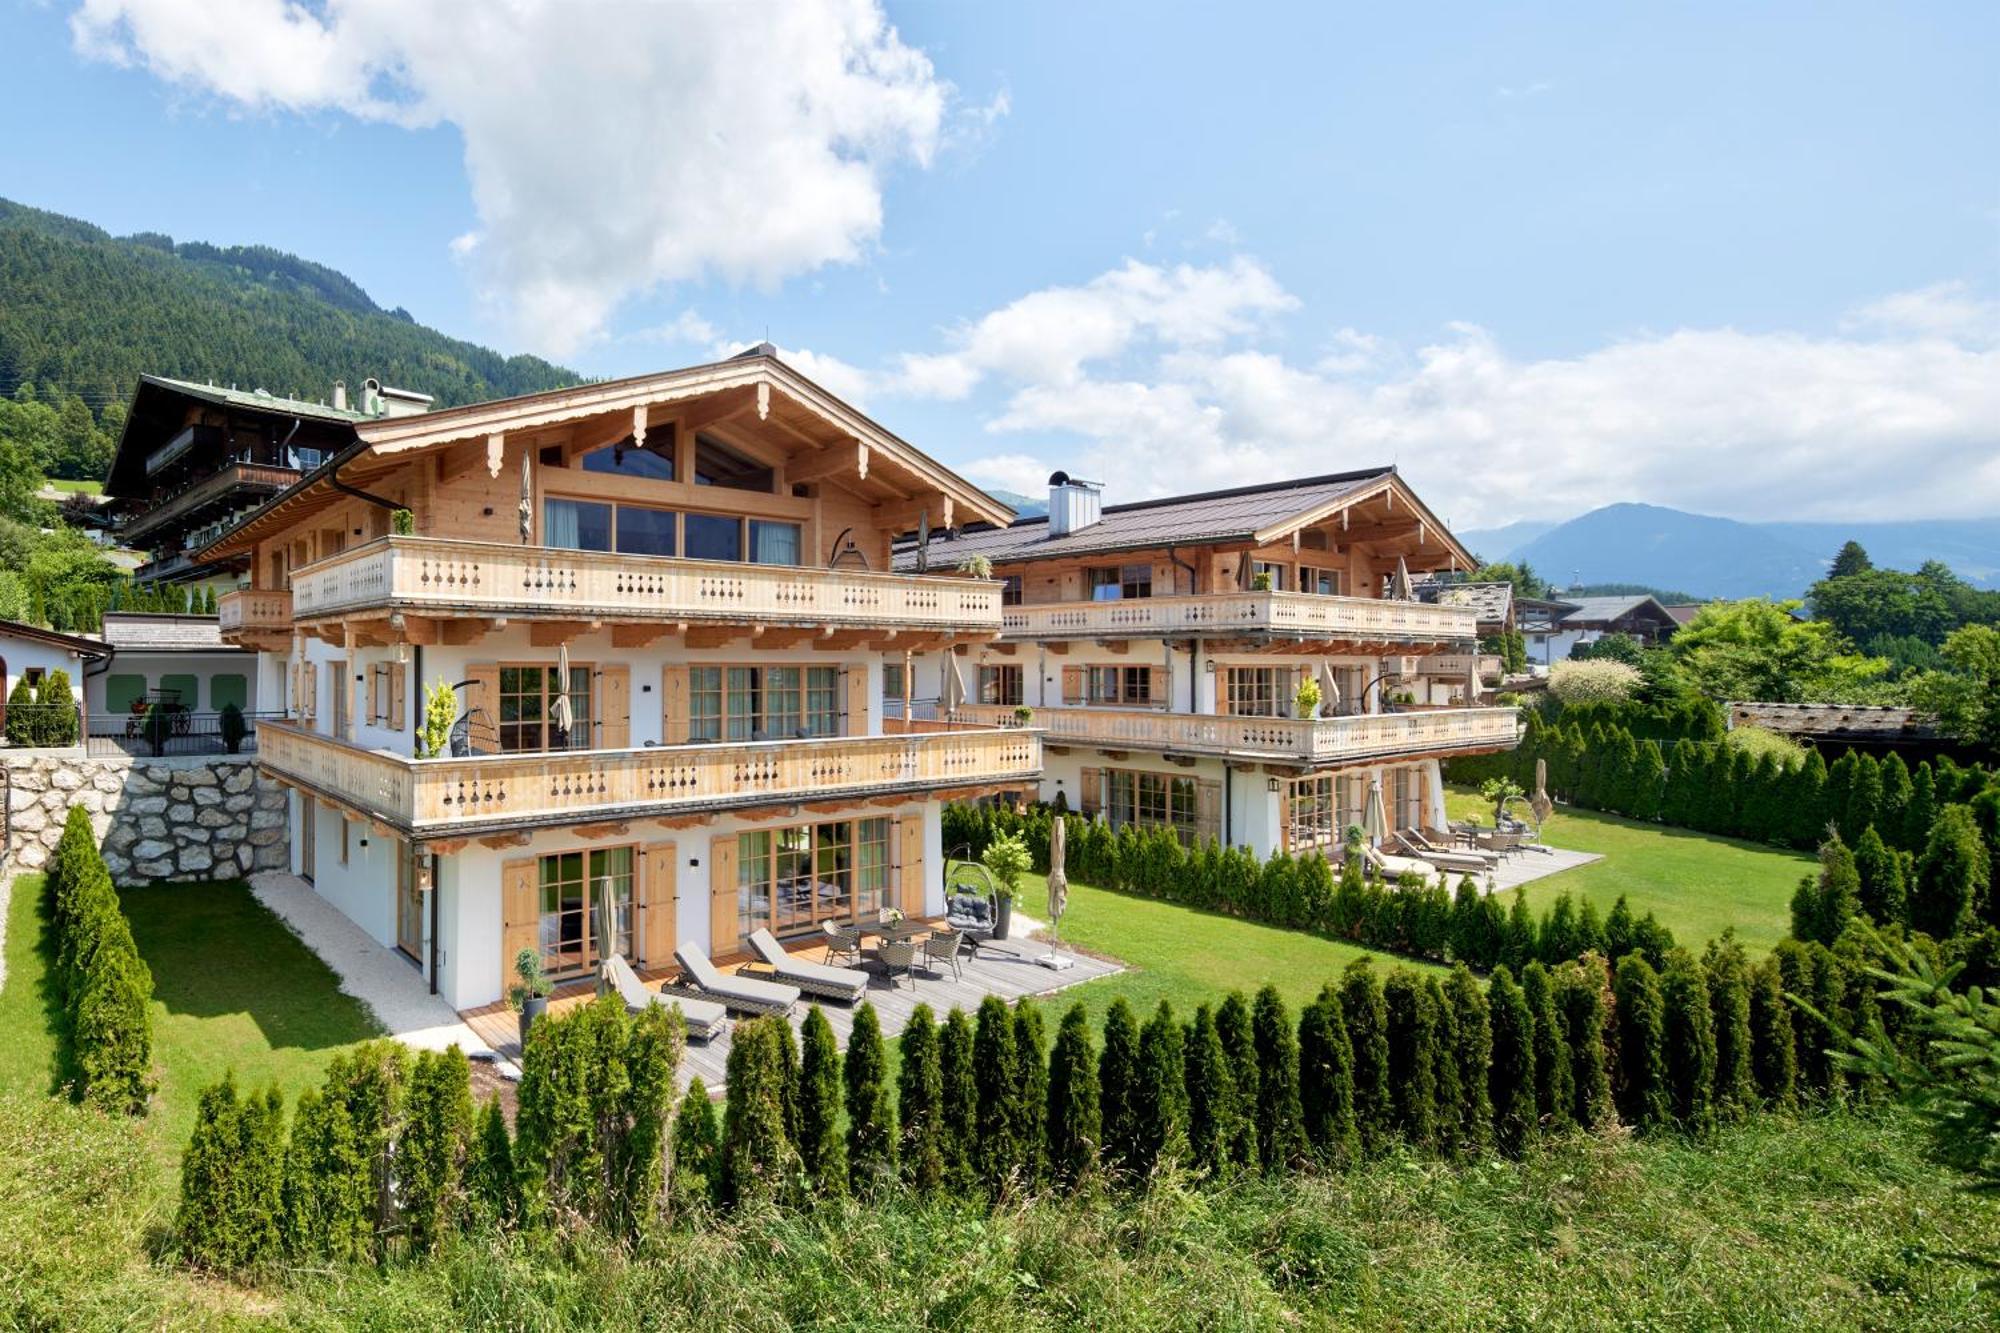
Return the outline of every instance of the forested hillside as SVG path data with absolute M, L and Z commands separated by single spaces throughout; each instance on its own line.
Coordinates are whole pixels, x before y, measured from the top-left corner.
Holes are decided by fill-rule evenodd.
M 140 372 L 268 388 L 276 393 L 323 398 L 337 378 L 354 385 L 367 376 L 433 395 L 444 407 L 575 383 L 575 373 L 530 356 L 508 357 L 417 324 L 403 310 L 383 310 L 352 280 L 324 266 L 264 247 L 220 247 L 147 233 L 119 239 L 87 223 L 0 199 L 0 396 L 14 396 L 25 383 L 46 403 L 80 397 L 96 416 L 122 408 Z

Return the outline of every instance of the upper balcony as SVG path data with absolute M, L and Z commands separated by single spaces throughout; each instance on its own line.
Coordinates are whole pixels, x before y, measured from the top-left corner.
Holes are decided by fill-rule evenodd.
M 292 574 L 291 615 L 301 623 L 388 614 L 435 618 L 483 617 L 685 626 L 786 627 L 827 636 L 843 630 L 888 639 L 904 633 L 941 642 L 995 635 L 1001 627 L 1000 585 L 989 580 L 908 576 L 841 568 L 819 568 L 649 556 L 389 535 L 301 568 Z
M 998 729 L 742 743 L 502 754 L 419 760 L 380 750 L 364 749 L 288 722 L 259 723 L 258 762 L 275 777 L 415 838 L 514 835 L 536 827 L 684 816 L 697 823 L 712 812 L 792 802 L 816 805 L 1021 787 L 1040 778 L 1041 736 L 1031 731 Z
M 282 590 L 238 589 L 223 594 L 218 601 L 219 632 L 225 641 L 239 646 L 254 645 L 264 640 L 278 641 L 288 637 L 292 629 L 292 593 Z
M 1031 724 L 1051 744 L 1079 744 L 1105 749 L 1134 749 L 1316 765 L 1424 755 L 1470 754 L 1512 748 L 1518 741 L 1518 710 L 1511 707 L 1448 708 L 1312 719 L 1178 713 L 1116 708 L 1052 707 L 1036 710 Z M 1015 710 L 1005 706 L 967 705 L 957 715 L 975 725 L 995 726 L 1011 724 Z
M 1097 601 L 1010 605 L 1002 613 L 1002 637 L 1011 640 L 1189 637 L 1222 638 L 1238 636 L 1362 646 L 1385 651 L 1458 644 L 1476 638 L 1477 613 L 1471 609 L 1407 601 L 1294 592 L 1252 590 Z

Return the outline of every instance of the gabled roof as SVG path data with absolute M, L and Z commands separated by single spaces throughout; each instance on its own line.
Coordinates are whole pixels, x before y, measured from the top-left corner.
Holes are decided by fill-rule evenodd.
M 106 612 L 103 617 L 103 640 L 123 652 L 238 652 L 237 647 L 221 642 L 217 617 L 208 616 L 143 612 Z
M 261 413 L 275 418 L 310 421 L 334 428 L 343 434 L 355 424 L 370 419 L 367 414 L 273 394 L 261 389 L 246 391 L 146 374 L 140 375 L 106 480 L 106 493 L 114 497 L 141 493 L 147 452 L 158 445 L 162 438 L 142 439 L 170 429 L 178 431 L 178 418 L 187 410 L 184 401 L 177 406 L 176 400 L 192 400 L 238 411 Z
M 1504 581 L 1447 583 L 1431 579 L 1417 581 L 1415 589 L 1420 600 L 1474 609 L 1479 623 L 1499 623 L 1507 620 L 1514 608 L 1514 592 L 1512 583 Z
M 1619 595 L 1613 596 L 1578 597 L 1569 600 L 1573 608 L 1562 617 L 1564 625 L 1612 622 L 1648 607 L 1662 620 L 1674 623 L 1674 618 L 1665 606 L 1649 595 Z
M 160 376 L 142 375 L 139 383 L 156 385 L 182 394 L 218 405 L 265 411 L 289 417 L 295 416 L 332 422 L 356 422 L 372 419 L 367 413 L 334 407 L 327 403 L 296 399 L 274 394 L 261 388 L 248 391 L 193 383 Z
M 85 657 L 98 658 L 110 656 L 112 650 L 99 640 L 52 630 L 12 620 L 0 620 L 0 639 L 9 638 L 30 641 L 71 652 Z
M 1051 535 L 1047 516 L 1024 518 L 1007 527 L 966 529 L 953 540 L 932 543 L 929 560 L 952 562 L 983 555 L 997 565 L 1028 561 L 1175 546 L 1195 546 L 1245 542 L 1263 544 L 1295 528 L 1317 522 L 1348 504 L 1391 487 L 1426 514 L 1392 466 L 1105 506 L 1098 522 L 1060 536 Z M 1472 558 L 1434 518 L 1428 520 L 1429 529 L 1469 567 Z M 896 553 L 896 569 L 908 571 L 916 567 L 915 545 L 906 543 Z

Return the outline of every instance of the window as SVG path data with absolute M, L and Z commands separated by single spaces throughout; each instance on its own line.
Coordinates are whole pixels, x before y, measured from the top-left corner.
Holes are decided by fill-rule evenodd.
M 201 705 L 198 676 L 190 674 L 164 674 L 160 680 L 160 692 L 163 701 L 169 704 L 176 704 L 190 711 L 197 711 Z
M 584 453 L 578 462 L 582 471 L 644 479 L 668 481 L 674 480 L 673 439 L 671 431 L 664 431 L 651 436 L 643 447 L 621 442 Z
M 1001 580 L 1001 601 L 1003 606 L 1011 606 L 1023 604 L 1023 578 L 1020 574 L 1005 575 Z
M 773 469 L 709 435 L 697 434 L 694 467 L 696 485 L 772 493 L 775 488 L 775 474 Z
M 1325 851 L 1345 845 L 1346 829 L 1364 824 L 1367 778 L 1362 775 L 1321 774 L 1294 779 L 1288 786 L 1286 849 L 1295 853 L 1315 849 Z
M 1300 571 L 1300 591 L 1313 594 L 1333 596 L 1340 594 L 1340 577 L 1339 570 L 1301 566 Z
M 332 700 L 331 722 L 332 726 L 331 734 L 337 737 L 347 737 L 350 733 L 348 710 L 348 693 L 344 683 L 348 666 L 346 659 L 341 659 L 327 664 L 328 679 Z
M 351 822 L 342 814 L 338 819 L 340 832 L 337 852 L 338 864 L 345 866 L 349 863 L 350 850 Z
M 741 522 L 738 518 L 690 513 L 685 516 L 686 541 L 685 552 L 689 558 L 729 561 L 740 561 L 743 557 Z
M 1289 571 L 1289 566 L 1275 562 L 1261 561 L 1252 561 L 1253 587 L 1257 575 L 1268 575 L 1270 588 L 1274 591 L 1286 591 Z
M 819 666 L 695 666 L 690 668 L 690 740 L 746 741 L 839 735 L 840 725 L 837 688 L 839 668 Z
M 551 666 L 502 666 L 499 670 L 499 741 L 502 752 L 529 752 L 570 748 L 590 748 L 592 733 L 592 673 L 590 667 L 571 665 L 568 694 L 574 723 L 566 734 L 555 723 L 556 701 L 562 693 L 558 670 Z
M 1104 807 L 1108 822 L 1115 828 L 1126 826 L 1171 828 L 1186 844 L 1217 834 L 1215 815 L 1220 785 L 1189 778 L 1135 770 L 1112 769 L 1103 771 Z
M 635 506 L 619 505 L 616 510 L 616 549 L 623 554 L 671 556 L 677 554 L 676 523 L 677 516 L 673 511 Z
M 1024 703 L 1022 666 L 1018 664 L 998 664 L 979 666 L 979 701 L 983 704 L 1006 705 L 1020 705 Z
M 822 921 L 846 922 L 877 914 L 890 898 L 890 818 L 827 822 L 738 835 L 738 939 L 765 928 L 780 936 L 814 931 Z
M 591 966 L 610 953 L 632 956 L 633 851 L 629 846 L 546 855 L 539 859 L 539 944 L 544 970 L 552 975 L 574 973 Z M 616 938 L 608 950 L 596 937 L 595 901 L 607 896 L 612 904 Z
M 404 729 L 404 666 L 394 663 L 371 663 L 368 669 L 366 705 L 368 724 L 399 731 Z M 211 686 L 212 691 L 221 683 L 219 676 Z
M 1296 674 L 1293 668 L 1263 667 L 1229 667 L 1226 676 L 1225 712 L 1236 716 L 1285 717 L 1292 713 Z
M 800 565 L 801 527 L 794 523 L 753 519 L 749 521 L 750 557 L 754 563 L 789 565 Z
M 1150 597 L 1152 586 L 1152 570 L 1149 564 L 1130 564 L 1121 566 L 1092 568 L 1087 571 L 1089 598 L 1094 601 L 1115 600 Z
M 551 498 L 544 502 L 544 545 L 555 548 L 598 551 L 612 550 L 613 506 L 603 503 Z
M 883 672 L 883 695 L 886 700 L 901 700 L 906 697 L 905 666 L 903 662 L 884 663 Z
M 1093 666 L 1084 670 L 1085 692 L 1083 703 L 1125 705 L 1148 704 L 1153 701 L 1152 680 L 1154 669 L 1145 667 Z

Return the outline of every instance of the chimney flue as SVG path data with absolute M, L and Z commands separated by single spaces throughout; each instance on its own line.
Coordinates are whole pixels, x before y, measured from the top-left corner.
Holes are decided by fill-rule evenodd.
M 337 410 L 343 411 L 347 410 L 348 402 L 347 387 L 344 381 L 334 381 L 332 393 L 332 407 Z
M 1051 537 L 1061 537 L 1093 525 L 1102 519 L 1101 484 L 1071 477 L 1067 472 L 1057 471 L 1049 479 L 1049 532 Z

